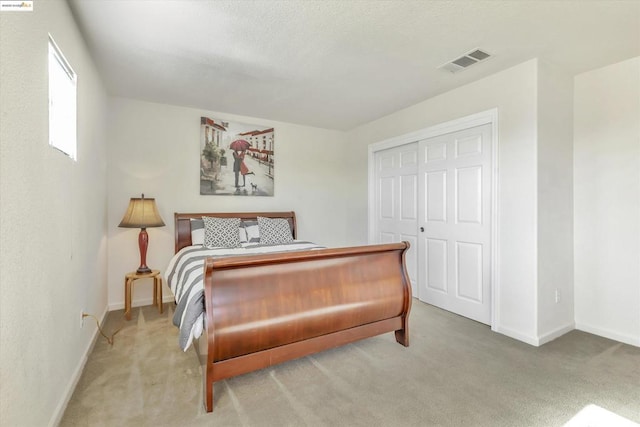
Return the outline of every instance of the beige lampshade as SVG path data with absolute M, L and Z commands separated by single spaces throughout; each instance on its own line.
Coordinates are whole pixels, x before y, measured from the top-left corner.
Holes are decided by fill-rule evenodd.
M 137 228 L 160 227 L 165 225 L 158 211 L 154 198 L 145 198 L 143 193 L 141 198 L 131 198 L 126 212 L 124 215 L 119 227 L 130 228 Z

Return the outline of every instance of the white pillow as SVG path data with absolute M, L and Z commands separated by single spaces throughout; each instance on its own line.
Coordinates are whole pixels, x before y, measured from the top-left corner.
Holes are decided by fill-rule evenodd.
M 242 225 L 242 222 L 239 228 L 239 238 L 241 243 L 246 243 L 248 242 L 247 233 L 245 229 Z
M 190 218 L 191 234 L 191 239 L 192 245 L 204 245 L 204 234 L 205 236 L 204 222 L 202 219 Z
M 204 246 L 208 248 L 221 247 L 236 247 L 240 246 L 239 228 L 240 226 L 240 218 L 226 218 L 204 217 L 203 218 L 205 228 L 204 239 Z
M 260 243 L 265 244 L 281 244 L 293 242 L 292 232 L 288 220 L 281 218 L 276 218 L 272 219 L 264 217 L 257 217 L 260 235 Z

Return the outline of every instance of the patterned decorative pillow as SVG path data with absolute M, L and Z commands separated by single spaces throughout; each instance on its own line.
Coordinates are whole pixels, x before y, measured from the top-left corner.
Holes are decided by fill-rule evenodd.
M 260 235 L 260 243 L 265 244 L 281 244 L 293 242 L 292 232 L 289 223 L 286 219 L 280 218 L 273 219 L 262 217 L 258 217 L 257 219 Z
M 258 222 L 254 220 L 243 220 L 241 223 L 241 228 L 245 233 L 246 237 L 245 241 L 251 243 L 260 243 L 260 235 Z
M 204 246 L 208 248 L 221 247 L 236 247 L 240 246 L 239 228 L 240 226 L 240 218 L 225 218 L 203 217 L 205 229 L 204 242 Z
M 205 233 L 204 226 L 204 222 L 202 219 L 190 218 L 191 235 L 191 239 L 192 245 L 204 245 L 204 237 Z

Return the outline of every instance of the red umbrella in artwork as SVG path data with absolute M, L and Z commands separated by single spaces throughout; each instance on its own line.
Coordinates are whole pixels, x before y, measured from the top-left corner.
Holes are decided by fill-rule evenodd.
M 234 150 L 235 151 L 246 151 L 251 145 L 249 142 L 243 139 L 239 139 L 234 141 L 230 144 L 230 149 Z

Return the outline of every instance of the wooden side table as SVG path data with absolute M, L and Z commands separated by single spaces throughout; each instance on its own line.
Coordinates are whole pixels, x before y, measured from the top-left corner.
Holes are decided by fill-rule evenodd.
M 163 313 L 162 281 L 162 278 L 159 270 L 153 270 L 149 273 L 141 273 L 133 272 L 126 274 L 125 279 L 125 316 L 127 320 L 131 320 L 132 290 L 132 286 L 136 279 L 143 279 L 152 278 L 154 283 L 153 294 L 153 305 L 158 307 L 159 312 Z

